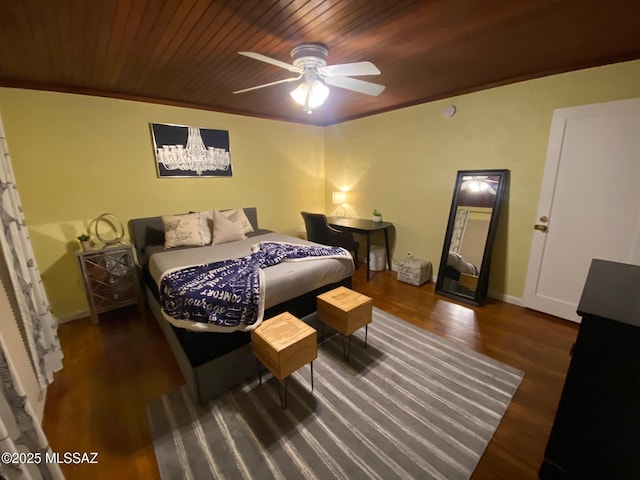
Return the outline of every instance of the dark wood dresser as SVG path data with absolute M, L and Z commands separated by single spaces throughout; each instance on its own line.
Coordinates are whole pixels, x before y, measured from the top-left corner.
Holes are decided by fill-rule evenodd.
M 640 479 L 640 266 L 593 259 L 578 308 L 582 320 L 560 401 L 539 474 L 540 479 L 595 479 L 599 480 Z

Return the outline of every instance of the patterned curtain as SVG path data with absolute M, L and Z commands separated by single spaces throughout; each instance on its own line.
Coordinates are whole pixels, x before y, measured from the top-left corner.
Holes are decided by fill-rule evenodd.
M 451 241 L 449 250 L 452 252 L 459 253 L 461 247 L 462 241 L 466 227 L 470 209 L 466 208 L 458 207 L 455 218 L 454 223 Z
M 22 210 L 20 198 L 17 190 L 4 130 L 0 119 L 0 245 L 8 267 L 28 345 L 38 381 L 42 388 L 53 381 L 53 372 L 62 369 L 62 352 L 57 335 L 57 320 L 53 317 L 34 254 Z
M 2 414 L 0 418 L 0 478 L 11 480 L 15 479 L 28 480 L 44 479 L 63 480 L 63 475 L 58 464 L 52 461 L 52 451 L 27 399 L 23 388 L 7 354 L 4 341 L 0 335 L 0 410 Z

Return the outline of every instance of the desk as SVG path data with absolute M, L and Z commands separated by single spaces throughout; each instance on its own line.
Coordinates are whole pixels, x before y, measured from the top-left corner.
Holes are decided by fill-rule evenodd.
M 374 222 L 373 220 L 344 217 L 328 217 L 328 224 L 335 229 L 355 233 L 362 234 L 366 236 L 367 281 L 369 280 L 370 271 L 369 267 L 370 259 L 371 235 L 380 231 L 384 231 L 386 253 L 387 257 L 387 264 L 390 271 L 391 269 L 391 260 L 388 236 L 388 229 L 394 225 L 389 222 Z

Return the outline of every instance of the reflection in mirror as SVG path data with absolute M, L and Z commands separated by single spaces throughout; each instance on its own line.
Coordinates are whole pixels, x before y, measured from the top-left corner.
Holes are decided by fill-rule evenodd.
M 474 304 L 479 306 L 486 297 L 492 248 L 498 221 L 499 212 L 508 178 L 509 170 L 478 170 L 474 171 L 458 171 L 436 286 L 436 292 Z

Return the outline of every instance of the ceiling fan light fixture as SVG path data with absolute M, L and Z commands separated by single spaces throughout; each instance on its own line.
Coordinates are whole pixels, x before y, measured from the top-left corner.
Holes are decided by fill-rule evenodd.
M 328 97 L 330 92 L 329 87 L 317 79 L 310 83 L 306 82 L 303 82 L 296 88 L 290 94 L 294 101 L 300 105 L 307 106 L 311 109 L 321 106 Z M 307 113 L 311 113 L 310 109 Z
M 461 186 L 461 190 L 468 190 L 473 193 L 477 193 L 489 191 L 492 195 L 496 195 L 496 191 L 487 181 L 487 177 L 481 177 L 465 176 L 463 178 L 463 182 Z
M 271 82 L 252 87 L 234 91 L 234 94 L 242 93 L 290 82 L 298 82 L 301 78 L 305 79 L 290 94 L 296 103 L 303 106 L 304 113 L 311 114 L 313 109 L 322 105 L 329 95 L 329 86 L 374 96 L 380 95 L 384 91 L 385 86 L 351 77 L 357 76 L 380 75 L 380 70 L 370 62 L 364 61 L 340 64 L 327 65 L 328 47 L 321 43 L 302 43 L 291 50 L 292 63 L 290 64 L 255 52 L 241 51 L 241 55 L 270 64 L 297 74 L 297 76 Z

